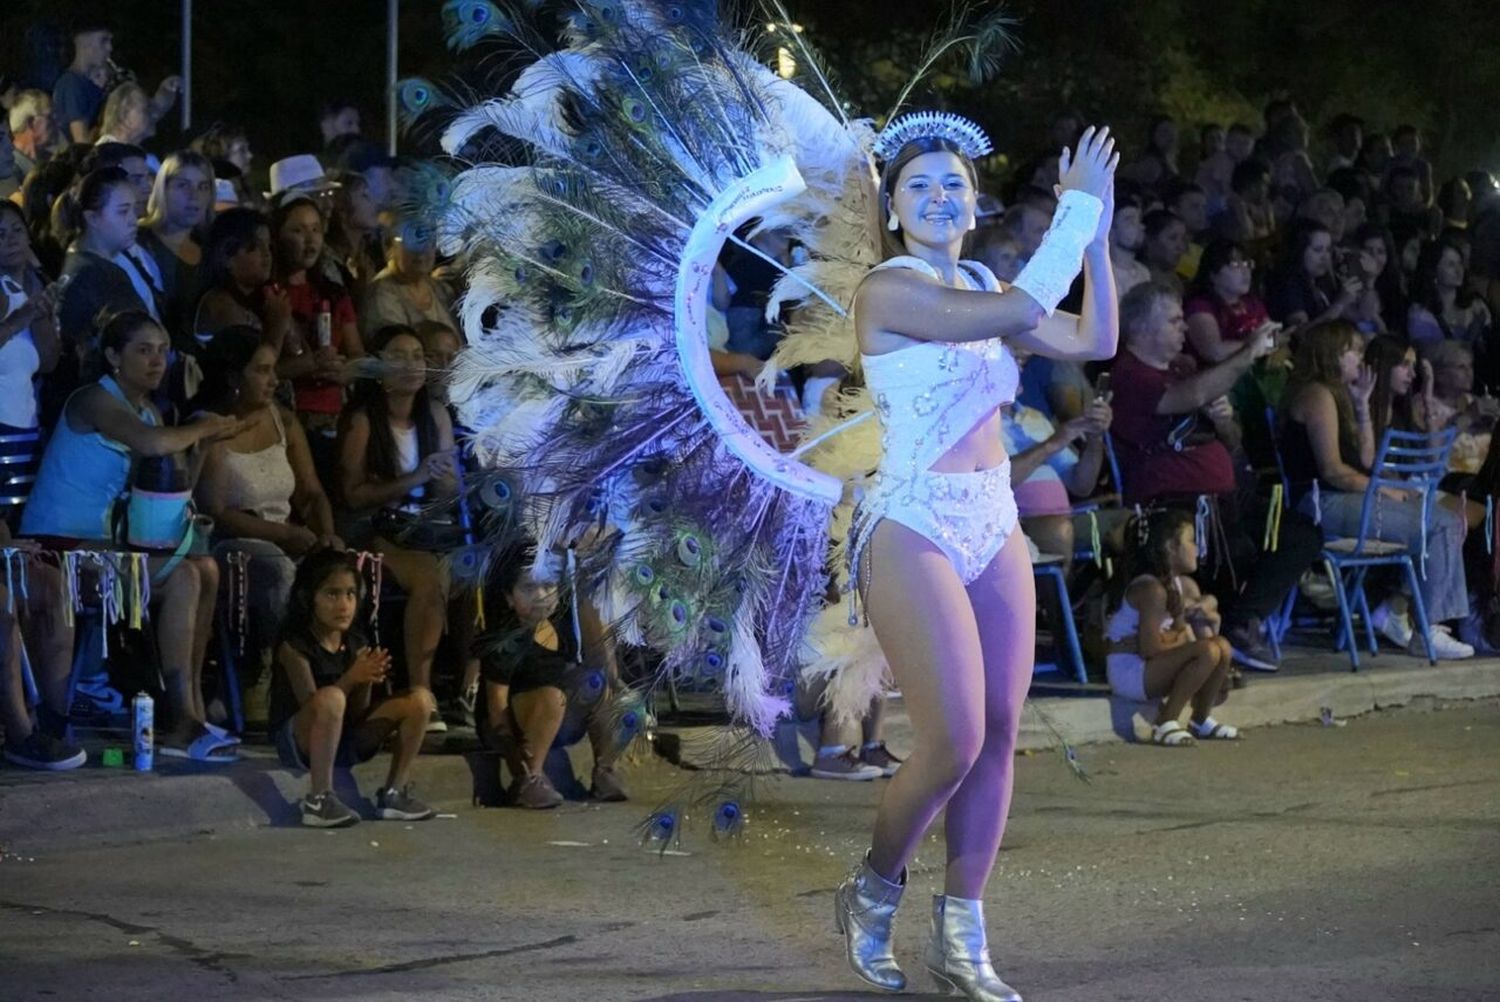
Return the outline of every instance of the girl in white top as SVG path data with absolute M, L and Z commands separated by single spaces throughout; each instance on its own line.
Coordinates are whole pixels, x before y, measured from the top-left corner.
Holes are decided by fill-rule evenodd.
M 1152 731 L 1152 743 L 1172 747 L 1191 745 L 1194 739 L 1236 739 L 1238 729 L 1215 721 L 1210 711 L 1226 691 L 1231 662 L 1230 643 L 1219 634 L 1220 618 L 1214 596 L 1203 596 L 1191 575 L 1197 570 L 1198 554 L 1195 527 L 1190 514 L 1169 510 L 1149 517 L 1144 540 L 1136 554 L 1136 565 L 1142 573 L 1130 580 L 1119 608 L 1113 614 L 1105 632 L 1109 647 L 1106 675 L 1116 694 L 1139 702 L 1162 701 Z M 1179 723 L 1183 710 L 1191 702 L 1191 732 Z

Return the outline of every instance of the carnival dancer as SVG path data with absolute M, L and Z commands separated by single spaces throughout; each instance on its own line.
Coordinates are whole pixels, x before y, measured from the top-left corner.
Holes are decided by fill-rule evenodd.
M 1117 320 L 1108 242 L 1114 171 L 1118 161 L 1107 129 L 1091 129 L 1060 160 L 1060 204 L 1046 240 L 1012 287 L 1004 289 L 983 265 L 959 259 L 966 235 L 975 226 L 976 180 L 973 158 L 989 151 L 979 127 L 951 115 L 918 114 L 901 119 L 881 134 L 876 153 L 884 159 L 878 202 L 889 256 L 862 284 L 854 304 L 863 371 L 881 423 L 883 451 L 879 472 L 856 512 L 849 550 L 867 615 L 912 717 L 914 747 L 906 764 L 887 786 L 865 862 L 836 892 L 835 912 L 855 974 L 878 988 L 900 991 L 907 982 L 891 951 L 891 924 L 906 881 L 906 867 L 938 812 L 946 809 L 947 866 L 943 894 L 936 895 L 924 965 L 942 986 L 980 1000 L 1020 999 L 994 972 L 987 949 L 981 898 L 1001 841 L 1013 789 L 1013 764 L 1020 714 L 1034 664 L 1035 599 L 1027 547 L 1019 532 L 998 410 L 1013 401 L 1019 379 L 1011 345 L 1057 359 L 1107 359 L 1116 352 Z M 1086 287 L 1081 317 L 1053 312 L 1078 272 L 1082 257 Z

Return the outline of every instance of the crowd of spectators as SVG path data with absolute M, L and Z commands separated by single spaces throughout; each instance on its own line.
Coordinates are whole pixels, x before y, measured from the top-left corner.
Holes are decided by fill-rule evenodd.
M 441 554 L 463 540 L 463 520 L 432 515 L 460 498 L 464 459 L 442 377 L 464 342 L 454 310 L 462 269 L 436 259 L 432 228 L 397 218 L 403 165 L 363 137 L 357 107 L 335 100 L 317 111 L 322 148 L 276 161 L 261 192 L 248 130 L 219 122 L 179 150 L 150 148 L 156 123 L 178 97 L 173 77 L 151 92 L 115 67 L 109 26 L 88 21 L 73 34 L 74 60 L 51 89 L 12 92 L 0 125 L 0 452 L 6 457 L 5 558 L 29 565 L 26 594 L 2 596 L 4 757 L 22 766 L 63 770 L 85 761 L 68 722 L 121 710 L 123 681 L 94 664 L 70 685 L 76 619 L 62 610 L 95 570 L 78 553 L 143 548 L 162 691 L 161 753 L 218 765 L 238 758 L 222 674 L 233 671 L 253 725 L 264 726 L 284 759 L 310 770 L 304 821 L 328 827 L 356 819 L 332 792 L 331 770 L 394 743 L 390 771 L 376 798 L 381 817 L 428 817 L 408 782 L 424 734 L 466 721 L 511 773 L 514 802 L 545 808 L 560 801 L 544 765 L 559 732 L 595 743 L 594 795 L 621 800 L 613 737 L 591 713 L 618 673 L 597 629 L 577 640 L 552 587 L 505 561 L 482 638 L 473 600 L 455 601 Z M 1416 490 L 1381 489 L 1379 533 L 1423 552 L 1422 595 L 1439 657 L 1465 658 L 1484 648 L 1492 577 L 1471 559 L 1484 499 L 1496 489 L 1489 449 L 1500 360 L 1491 318 L 1500 301 L 1500 188 L 1484 171 L 1436 182 L 1415 128 L 1373 133 L 1354 115 L 1335 118 L 1320 155 L 1294 102 L 1275 100 L 1259 126 L 1207 124 L 1187 150 L 1172 119 L 1158 117 L 1121 172 L 1109 247 L 1121 299 L 1121 352 L 1099 367 L 1023 358 L 1023 397 L 1004 422 L 1025 532 L 1079 584 L 1106 562 L 1074 560 L 1091 534 L 1119 561 L 1105 626 L 1109 682 L 1129 696 L 1160 703 L 1152 737 L 1165 746 L 1236 735 L 1208 714 L 1246 668 L 1276 669 L 1266 626 L 1295 588 L 1317 592 L 1308 576 L 1326 536 L 1354 532 L 1383 428 L 1459 433 L 1444 494 L 1425 523 Z M 770 283 L 805 251 L 772 232 L 716 270 L 714 364 L 723 378 L 753 377 L 774 348 L 778 327 L 763 314 Z M 1010 281 L 1037 249 L 1055 209 L 1056 156 L 1025 160 L 1002 192 L 984 195 L 972 253 Z M 818 776 L 868 780 L 900 765 L 878 739 L 878 713 L 856 754 L 826 729 Z M 150 498 L 191 492 L 201 516 L 181 539 L 150 540 Z M 1415 651 L 1412 607 L 1397 585 L 1376 582 L 1380 632 Z M 208 680 L 212 636 L 234 630 L 242 655 Z M 383 645 L 371 635 L 378 588 L 402 598 Z M 798 375 L 811 408 L 840 374 L 821 367 Z M 1050 147 L 1075 140 L 1083 119 L 1059 115 Z

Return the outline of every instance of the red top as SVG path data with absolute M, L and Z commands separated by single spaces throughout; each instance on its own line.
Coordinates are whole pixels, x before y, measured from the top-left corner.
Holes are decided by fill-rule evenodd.
M 1157 415 L 1156 409 L 1169 388 L 1183 379 L 1170 371 L 1156 369 L 1140 361 L 1128 348 L 1119 352 L 1112 369 L 1113 409 L 1112 436 L 1123 479 L 1122 497 L 1127 504 L 1144 503 L 1157 497 L 1231 493 L 1236 487 L 1233 463 L 1227 448 L 1217 440 L 1176 450 L 1168 443 L 1168 433 L 1188 415 Z
M 301 334 L 303 348 L 307 350 L 317 350 L 317 320 L 324 301 L 329 302 L 332 315 L 332 347 L 343 354 L 342 334 L 346 324 L 356 324 L 356 313 L 351 299 L 343 290 L 333 286 L 318 286 L 311 282 L 287 286 L 294 321 Z M 343 387 L 335 382 L 298 378 L 293 384 L 296 411 L 305 413 L 337 415 L 341 411 L 343 400 Z
M 1259 298 L 1252 295 L 1243 296 L 1238 303 L 1231 305 L 1223 302 L 1213 295 L 1200 295 L 1188 299 L 1184 305 L 1184 317 L 1191 317 L 1197 314 L 1211 314 L 1217 322 L 1221 339 L 1226 342 L 1241 343 L 1247 340 L 1255 330 L 1269 319 L 1265 305 Z M 1187 349 L 1196 356 L 1190 340 Z

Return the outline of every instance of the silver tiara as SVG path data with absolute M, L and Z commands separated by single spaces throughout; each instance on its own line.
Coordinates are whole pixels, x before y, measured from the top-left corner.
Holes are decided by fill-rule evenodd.
M 968 119 L 952 113 L 925 111 L 904 115 L 892 121 L 875 137 L 874 152 L 878 159 L 888 162 L 907 144 L 919 139 L 934 138 L 946 140 L 955 144 L 966 157 L 972 160 L 986 156 L 994 150 L 991 141 L 979 125 Z

